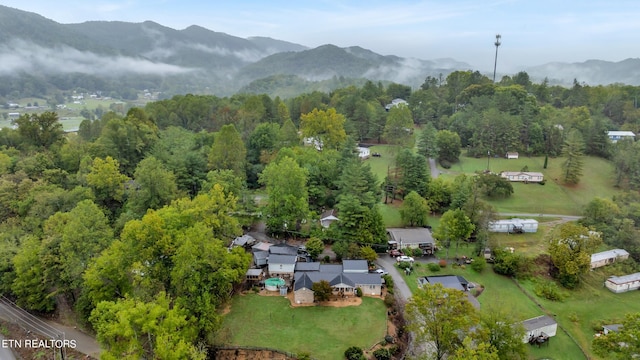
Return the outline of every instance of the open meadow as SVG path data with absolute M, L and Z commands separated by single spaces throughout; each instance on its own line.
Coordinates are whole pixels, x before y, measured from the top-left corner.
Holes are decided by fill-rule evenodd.
M 382 300 L 366 297 L 362 297 L 362 304 L 358 306 L 336 307 L 315 306 L 305 307 L 291 307 L 289 300 L 279 296 L 261 296 L 254 294 L 234 296 L 231 305 L 230 312 L 224 316 L 222 332 L 225 343 L 232 345 L 262 347 L 281 350 L 296 354 L 306 352 L 316 359 L 323 360 L 342 359 L 347 348 L 354 345 L 367 350 L 384 339 L 387 332 L 386 324 L 387 316 L 386 308 Z

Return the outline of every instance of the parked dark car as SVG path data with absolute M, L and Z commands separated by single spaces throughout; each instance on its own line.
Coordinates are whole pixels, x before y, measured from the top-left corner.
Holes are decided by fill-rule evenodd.
M 396 258 L 394 257 L 402 256 L 403 254 L 402 252 L 396 249 L 394 249 L 389 251 L 390 256 Z

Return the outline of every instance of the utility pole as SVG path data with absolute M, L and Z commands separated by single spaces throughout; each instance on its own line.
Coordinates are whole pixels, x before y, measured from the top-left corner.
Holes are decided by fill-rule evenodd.
M 498 48 L 501 44 L 500 39 L 501 39 L 501 35 L 500 34 L 496 34 L 496 39 L 495 44 L 494 42 L 496 48 L 494 65 L 493 80 L 494 84 L 495 83 L 496 73 L 497 62 Z
M 490 157 L 490 152 L 488 149 L 487 154 L 488 157 L 487 162 L 487 172 L 490 172 L 490 163 L 489 165 Z

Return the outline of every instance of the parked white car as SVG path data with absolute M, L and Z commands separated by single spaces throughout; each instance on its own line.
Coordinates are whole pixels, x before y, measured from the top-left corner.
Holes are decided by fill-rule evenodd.
M 389 274 L 388 271 L 383 268 L 378 268 L 376 269 L 371 271 L 372 273 L 376 273 L 380 275 L 381 276 L 387 275 Z
M 414 262 L 414 258 L 408 256 L 402 255 L 403 256 L 399 256 L 396 258 L 397 262 Z

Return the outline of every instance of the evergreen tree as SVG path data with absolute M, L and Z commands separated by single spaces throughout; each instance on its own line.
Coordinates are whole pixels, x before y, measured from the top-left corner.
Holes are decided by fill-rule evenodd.
M 562 166 L 564 174 L 564 182 L 568 184 L 577 184 L 583 174 L 583 168 L 584 164 L 583 159 L 583 155 L 584 143 L 580 134 L 577 130 L 572 130 L 565 140 L 562 153 L 565 158 L 565 161 Z

